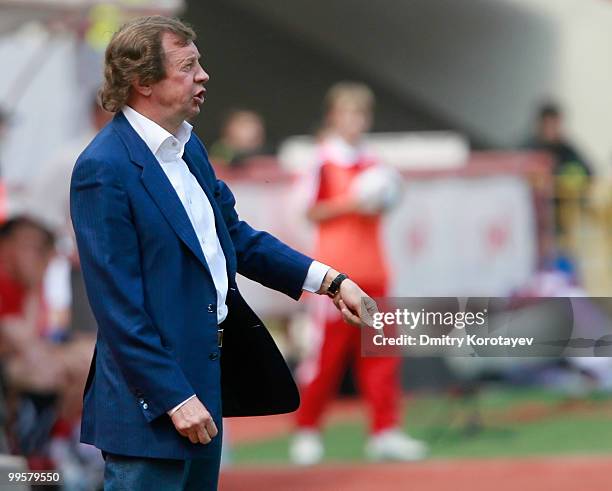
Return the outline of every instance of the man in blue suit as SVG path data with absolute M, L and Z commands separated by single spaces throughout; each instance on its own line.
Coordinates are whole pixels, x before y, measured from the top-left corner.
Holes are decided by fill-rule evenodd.
M 105 84 L 100 94 L 103 107 L 116 115 L 81 154 L 74 168 L 71 185 L 71 212 L 88 296 L 99 327 L 96 348 L 85 389 L 81 441 L 100 447 L 106 460 L 105 490 L 211 490 L 217 487 L 221 444 L 222 416 L 261 415 L 292 411 L 299 405 L 299 396 L 291 375 L 265 328 L 237 291 L 236 272 L 297 299 L 303 290 L 330 295 L 349 323 L 358 324 L 376 306 L 355 283 L 333 269 L 296 252 L 267 233 L 254 230 L 236 215 L 234 198 L 228 187 L 216 178 L 205 149 L 187 121 L 197 115 L 205 98 L 208 75 L 200 66 L 194 31 L 176 20 L 157 16 L 131 21 L 114 34 L 105 54 Z

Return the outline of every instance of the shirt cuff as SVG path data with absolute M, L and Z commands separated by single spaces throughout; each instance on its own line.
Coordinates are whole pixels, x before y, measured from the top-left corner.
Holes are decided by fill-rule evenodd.
M 326 274 L 331 269 L 331 267 L 317 261 L 313 261 L 310 266 L 302 288 L 304 290 L 310 292 L 315 293 L 320 290 L 321 287 Z
M 190 400 L 197 396 L 194 394 L 167 412 L 168 415 L 171 416 L 179 409 Z

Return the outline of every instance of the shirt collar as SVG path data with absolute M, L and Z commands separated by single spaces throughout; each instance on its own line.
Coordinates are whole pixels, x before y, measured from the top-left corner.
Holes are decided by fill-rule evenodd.
M 121 110 L 130 124 L 137 133 L 143 140 L 152 153 L 157 157 L 167 161 L 170 156 L 181 158 L 184 152 L 184 146 L 189 141 L 193 127 L 185 121 L 183 121 L 177 132 L 176 136 L 167 131 L 155 122 L 126 105 Z
M 319 160 L 324 161 L 332 161 L 338 165 L 349 167 L 371 158 L 363 140 L 360 141 L 355 144 L 351 144 L 337 134 L 330 134 L 324 139 L 320 148 Z

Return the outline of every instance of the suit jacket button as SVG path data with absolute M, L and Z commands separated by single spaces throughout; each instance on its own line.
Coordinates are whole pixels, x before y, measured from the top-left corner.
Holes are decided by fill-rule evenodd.
M 144 410 L 148 409 L 148 404 L 146 403 L 145 402 L 142 406 Z
M 142 404 L 144 404 L 144 399 L 140 398 L 142 399 L 139 399 L 139 403 Z
M 208 304 L 207 309 L 208 312 L 211 313 L 215 312 L 215 308 L 213 304 Z
M 209 358 L 212 362 L 213 361 L 217 360 L 219 356 L 218 352 L 212 352 L 209 354 Z

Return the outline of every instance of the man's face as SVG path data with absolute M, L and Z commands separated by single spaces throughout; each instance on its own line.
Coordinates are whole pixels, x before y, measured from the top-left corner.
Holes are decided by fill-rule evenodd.
M 265 139 L 265 130 L 262 121 L 257 115 L 245 111 L 235 116 L 225 129 L 225 135 L 227 143 L 235 149 L 242 151 L 253 151 L 258 149 L 263 146 Z
M 17 228 L 10 236 L 6 238 L 3 244 L 3 250 L 6 255 L 6 259 L 11 262 L 18 279 L 21 283 L 30 288 L 36 287 L 42 282 L 46 269 L 53 254 L 53 250 L 47 241 L 46 235 L 37 228 L 26 225 Z
M 204 85 L 209 79 L 209 75 L 204 71 L 199 62 L 200 54 L 197 48 L 193 42 L 183 46 L 178 37 L 170 33 L 165 33 L 162 37 L 162 48 L 164 52 L 166 77 L 151 86 L 151 101 L 158 106 L 166 118 L 177 121 L 190 120 L 199 114 L 201 104 L 205 101 L 206 91 Z
M 561 118 L 557 116 L 550 115 L 542 118 L 539 130 L 540 136 L 545 142 L 552 143 L 556 143 L 561 140 L 562 136 L 562 125 Z
M 357 141 L 364 133 L 368 131 L 371 125 L 371 121 L 372 117 L 370 112 L 366 110 L 359 105 L 348 101 L 340 101 L 335 103 L 328 115 L 328 124 L 336 131 L 346 139 L 351 142 Z

